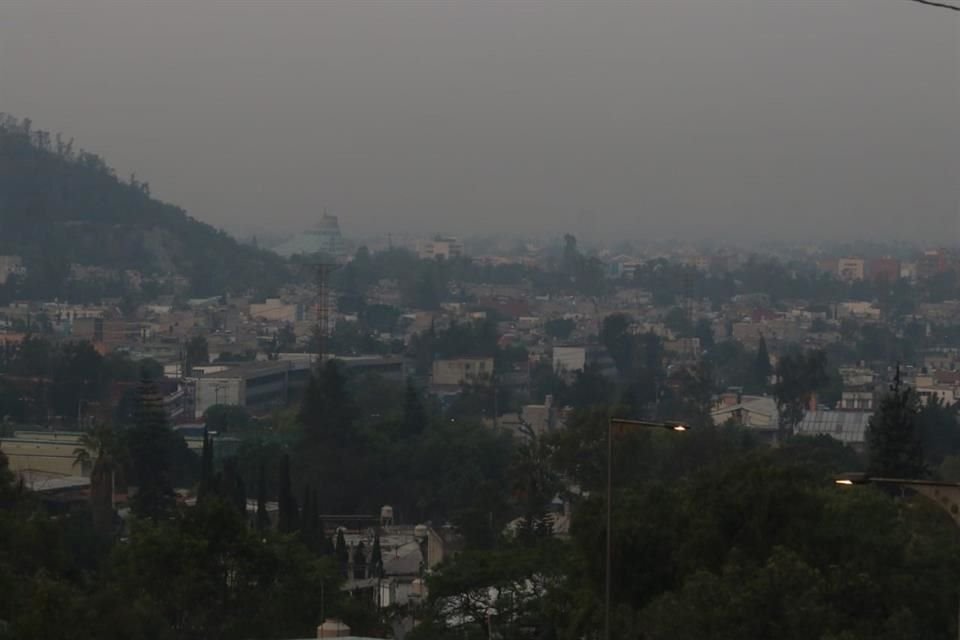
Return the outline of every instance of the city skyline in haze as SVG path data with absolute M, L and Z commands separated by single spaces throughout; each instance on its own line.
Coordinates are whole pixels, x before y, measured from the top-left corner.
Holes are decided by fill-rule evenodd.
M 203 221 L 241 234 L 270 229 L 285 234 L 315 225 L 324 209 L 339 217 L 345 233 L 415 232 L 554 234 L 569 230 L 602 239 L 683 236 L 698 239 L 852 239 L 957 242 L 960 211 L 960 22 L 954 14 L 902 0 L 853 0 L 838 2 L 648 0 L 640 3 L 345 3 L 120 3 L 94 0 L 80 3 L 11 1 L 0 4 L 0 111 L 31 118 L 38 127 L 60 132 L 102 156 L 122 177 L 134 171 L 159 198 L 178 204 Z

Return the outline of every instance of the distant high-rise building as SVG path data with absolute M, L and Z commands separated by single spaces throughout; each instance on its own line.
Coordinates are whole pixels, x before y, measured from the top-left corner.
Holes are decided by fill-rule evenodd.
M 334 259 L 342 258 L 345 254 L 345 247 L 337 216 L 324 213 L 316 228 L 308 230 L 294 237 L 273 250 L 277 253 L 287 257 L 298 254 L 324 254 Z
M 900 278 L 901 266 L 900 261 L 895 258 L 889 257 L 875 258 L 868 263 L 868 273 L 871 280 L 880 281 L 891 283 L 896 281 Z
M 916 277 L 923 279 L 928 278 L 947 271 L 949 266 L 946 253 L 942 250 L 938 249 L 931 249 L 923 252 L 916 262 Z

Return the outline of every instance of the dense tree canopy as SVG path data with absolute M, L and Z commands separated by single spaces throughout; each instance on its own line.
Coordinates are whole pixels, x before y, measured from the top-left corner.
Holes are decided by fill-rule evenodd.
M 0 114 L 0 253 L 22 255 L 28 271 L 27 279 L 17 284 L 19 298 L 95 299 L 100 295 L 122 295 L 129 287 L 118 280 L 115 290 L 102 292 L 85 290 L 68 277 L 71 263 L 101 267 L 115 271 L 136 270 L 171 287 L 170 273 L 186 278 L 194 295 L 220 294 L 225 291 L 272 290 L 286 280 L 287 272 L 282 260 L 274 254 L 240 244 L 223 232 L 191 218 L 181 209 L 151 198 L 148 185 L 134 177 L 124 183 L 97 155 L 75 148 L 72 142 L 33 127 L 29 120 L 20 121 Z

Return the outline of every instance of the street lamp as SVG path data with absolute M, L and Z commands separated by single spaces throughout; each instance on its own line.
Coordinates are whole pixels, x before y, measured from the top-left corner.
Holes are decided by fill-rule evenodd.
M 858 472 L 840 474 L 834 478 L 834 484 L 845 487 L 870 484 L 891 486 L 910 489 L 935 503 L 949 514 L 955 525 L 960 526 L 960 484 L 956 483 L 916 479 L 875 477 L 867 474 Z M 960 637 L 960 612 L 958 612 L 958 637 Z
M 614 432 L 621 434 L 632 428 L 645 428 L 666 430 L 674 432 L 686 432 L 690 428 L 688 424 L 677 421 L 647 421 L 612 418 L 608 421 L 607 438 L 606 527 L 605 569 L 604 640 L 611 640 L 611 602 L 612 580 L 611 564 L 612 532 L 612 469 L 613 465 L 612 450 L 612 443 Z

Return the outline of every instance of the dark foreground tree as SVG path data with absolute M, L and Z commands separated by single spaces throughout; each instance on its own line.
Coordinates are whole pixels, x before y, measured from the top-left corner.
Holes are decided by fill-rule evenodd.
M 290 464 L 289 455 L 285 454 L 281 460 L 280 477 L 279 479 L 280 485 L 278 496 L 278 530 L 282 533 L 292 533 L 298 529 L 299 521 L 299 514 L 298 507 L 291 484 L 290 473 Z
M 176 440 L 180 439 L 169 427 L 162 397 L 154 381 L 144 374 L 137 391 L 134 418 L 135 423 L 128 433 L 128 445 L 133 481 L 137 489 L 131 501 L 134 512 L 139 516 L 157 520 L 169 514 L 174 506 L 174 494 L 171 470 Z
M 878 409 L 871 418 L 867 429 L 868 472 L 875 476 L 893 478 L 919 478 L 925 474 L 918 420 L 920 408 L 915 390 L 901 383 L 899 370 L 888 393 L 882 398 Z

